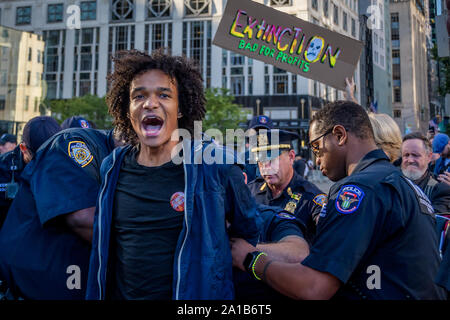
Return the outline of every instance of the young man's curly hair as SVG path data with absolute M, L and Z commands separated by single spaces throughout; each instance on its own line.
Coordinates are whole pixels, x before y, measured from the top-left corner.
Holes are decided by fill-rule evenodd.
M 192 134 L 194 126 L 194 121 L 201 121 L 204 117 L 206 110 L 206 100 L 204 94 L 203 82 L 201 74 L 196 65 L 185 57 L 168 55 L 162 50 L 153 51 L 151 55 L 135 50 L 120 51 L 113 57 L 114 67 L 114 72 L 108 76 L 111 86 L 107 94 L 106 99 L 109 111 L 113 118 L 116 129 L 127 143 L 136 144 L 138 140 L 137 136 L 133 129 L 129 116 L 130 94 L 130 88 L 132 80 L 138 76 L 150 70 L 156 69 L 160 70 L 176 81 L 178 91 L 179 111 L 182 115 L 178 120 L 178 127 L 186 129 Z

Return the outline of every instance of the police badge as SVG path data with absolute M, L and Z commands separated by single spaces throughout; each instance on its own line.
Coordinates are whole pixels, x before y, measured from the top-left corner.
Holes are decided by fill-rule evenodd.
M 258 145 L 259 147 L 263 146 L 267 146 L 269 144 L 268 137 L 267 133 L 260 133 L 257 137 L 258 141 Z
M 71 158 L 78 164 L 82 167 L 84 167 L 88 165 L 93 159 L 93 157 L 91 153 L 84 142 L 80 141 L 71 141 L 68 146 L 68 153 Z

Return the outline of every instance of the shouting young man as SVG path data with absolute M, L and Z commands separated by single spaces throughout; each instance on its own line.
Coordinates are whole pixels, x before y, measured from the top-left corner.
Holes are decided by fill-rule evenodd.
M 166 55 L 161 51 L 154 52 L 151 56 L 135 51 L 126 51 L 118 54 L 114 60 L 114 73 L 110 76 L 111 88 L 107 96 L 108 105 L 116 126 L 130 146 L 116 149 L 102 164 L 102 185 L 95 219 L 93 245 L 87 292 L 87 299 L 231 299 L 235 296 L 232 280 L 232 262 L 228 234 L 242 237 L 255 245 L 258 239 L 259 213 L 247 187 L 241 170 L 237 165 L 216 163 L 208 164 L 193 158 L 206 148 L 213 154 L 219 153 L 228 154 L 225 150 L 210 141 L 194 141 L 190 147 L 190 138 L 183 136 L 183 164 L 178 164 L 172 156 L 180 143 L 178 129 L 184 129 L 192 135 L 195 121 L 201 121 L 205 114 L 205 100 L 201 75 L 195 66 L 185 58 Z M 231 224 L 228 230 L 226 220 Z

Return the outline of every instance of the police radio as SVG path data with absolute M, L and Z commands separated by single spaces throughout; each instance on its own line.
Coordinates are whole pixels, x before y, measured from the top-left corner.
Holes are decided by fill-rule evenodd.
M 12 172 L 12 178 L 10 183 L 6 184 L 5 189 L 5 195 L 6 199 L 8 199 L 13 200 L 18 192 L 19 186 L 17 182 L 15 182 L 14 178 L 14 174 L 17 169 L 18 169 L 14 162 L 14 158 L 12 158 L 12 161 L 10 169 Z

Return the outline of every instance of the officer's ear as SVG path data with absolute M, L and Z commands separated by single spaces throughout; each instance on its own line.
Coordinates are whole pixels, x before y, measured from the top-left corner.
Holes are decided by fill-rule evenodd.
M 29 163 L 32 159 L 32 154 L 28 148 L 25 143 L 21 142 L 19 145 L 20 150 L 23 156 L 23 158 L 25 163 Z
M 348 137 L 348 133 L 346 129 L 341 125 L 336 125 L 333 129 L 332 134 L 337 138 L 337 142 L 338 146 L 342 146 L 346 144 Z
M 290 149 L 288 154 L 289 156 L 289 158 L 292 164 L 293 164 L 293 163 L 295 160 L 295 151 L 292 149 Z

